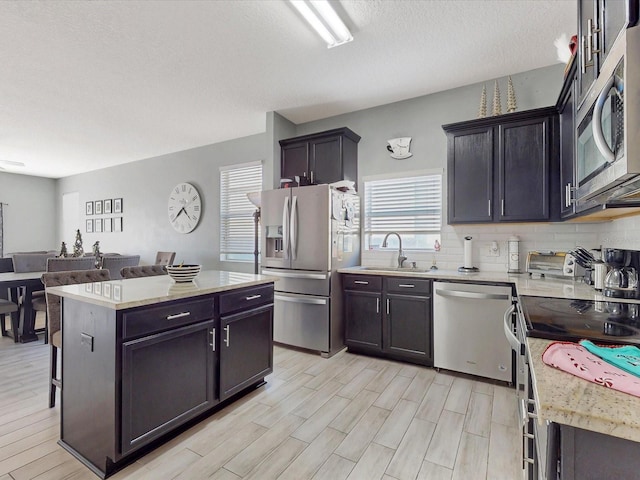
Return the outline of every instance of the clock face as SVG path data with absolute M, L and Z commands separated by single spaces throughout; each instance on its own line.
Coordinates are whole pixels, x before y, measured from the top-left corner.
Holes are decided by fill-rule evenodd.
M 169 222 L 176 231 L 180 233 L 189 233 L 195 229 L 199 221 L 201 213 L 201 198 L 197 189 L 192 184 L 186 183 L 180 183 L 173 188 L 169 196 L 168 203 L 168 212 Z

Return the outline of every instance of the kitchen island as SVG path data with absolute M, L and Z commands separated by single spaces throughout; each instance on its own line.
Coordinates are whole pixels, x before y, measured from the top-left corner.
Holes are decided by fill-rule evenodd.
M 273 367 L 273 278 L 259 275 L 217 271 L 203 271 L 193 282 L 175 283 L 168 275 L 48 288 L 47 292 L 62 297 L 62 337 L 63 341 L 60 444 L 103 479 L 185 426 L 262 383 Z

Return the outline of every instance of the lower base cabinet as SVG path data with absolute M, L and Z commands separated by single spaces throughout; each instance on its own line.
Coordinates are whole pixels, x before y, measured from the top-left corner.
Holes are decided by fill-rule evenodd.
M 433 365 L 432 342 L 432 321 L 431 280 L 391 276 L 387 277 L 345 274 L 343 278 L 345 313 L 345 343 L 350 351 L 375 355 L 427 365 Z
M 262 379 L 272 371 L 273 365 L 273 350 L 272 346 L 273 330 L 273 307 L 269 306 L 232 315 L 221 317 L 220 367 L 220 399 L 224 400 Z

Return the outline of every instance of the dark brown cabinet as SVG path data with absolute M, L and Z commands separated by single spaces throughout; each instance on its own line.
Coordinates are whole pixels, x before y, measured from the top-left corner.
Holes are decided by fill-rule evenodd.
M 447 125 L 443 126 L 448 138 L 448 224 L 465 223 L 550 221 L 551 216 L 550 204 L 552 185 L 550 173 L 552 156 L 557 153 L 557 113 L 555 106 Z
M 575 186 L 574 170 L 575 160 L 575 140 L 576 136 L 575 127 L 575 93 L 577 77 L 576 68 L 576 61 L 574 59 L 566 76 L 557 104 L 559 115 L 559 176 L 560 194 L 558 199 L 560 206 L 560 216 L 563 220 L 574 215 L 575 211 L 573 200 L 573 193 Z
M 63 298 L 63 366 L 64 386 L 61 405 L 61 445 L 104 479 L 129 462 L 131 457 L 156 440 L 160 441 L 185 423 L 209 412 L 221 402 L 254 386 L 261 384 L 273 368 L 273 283 L 120 310 L 68 298 Z
M 412 359 L 419 363 L 428 363 L 432 361 L 432 341 L 431 288 L 432 282 L 428 280 L 392 277 L 386 277 L 385 282 L 385 301 L 384 330 L 386 339 L 383 350 L 394 357 Z
M 375 352 L 382 352 L 382 314 L 381 310 L 382 300 L 382 277 L 375 276 L 343 275 L 343 282 L 344 292 L 343 297 L 345 312 L 345 343 L 348 347 L 361 348 Z
M 314 184 L 331 183 L 341 180 L 351 180 L 357 183 L 357 145 L 361 137 L 345 127 L 328 131 L 281 140 L 281 178 L 288 178 L 294 180 L 296 176 L 303 178 L 306 177 L 307 181 Z
M 218 402 L 215 394 L 216 376 L 216 366 L 213 339 L 215 330 L 214 321 L 210 320 L 126 342 L 122 346 L 122 452 L 127 453 L 161 436 L 185 421 L 209 409 Z
M 577 71 L 577 105 L 581 104 L 597 76 L 621 30 L 637 24 L 640 7 L 638 0 L 578 0 L 578 34 L 577 57 L 579 65 Z
M 432 349 L 432 321 L 431 280 L 397 277 L 386 277 L 367 275 L 355 275 L 349 274 L 343 276 L 345 315 L 345 343 L 350 351 L 374 355 L 426 365 L 432 365 L 433 360 Z
M 224 400 L 262 379 L 272 371 L 273 367 L 272 329 L 273 323 L 273 305 L 270 304 L 259 308 L 222 317 L 220 327 L 221 336 L 220 349 L 220 399 Z

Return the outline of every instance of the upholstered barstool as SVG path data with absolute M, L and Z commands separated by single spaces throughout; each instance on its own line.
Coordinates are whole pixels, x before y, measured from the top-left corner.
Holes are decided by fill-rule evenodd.
M 120 272 L 123 267 L 132 266 L 138 266 L 140 258 L 140 255 L 121 255 L 117 256 L 103 256 L 102 268 L 110 270 L 111 279 L 118 279 L 122 278 Z
M 45 287 L 45 293 L 48 319 L 49 319 L 48 338 L 50 346 L 50 366 L 49 407 L 55 406 L 55 398 L 56 388 L 62 389 L 62 379 L 57 377 L 57 363 L 58 349 L 62 349 L 61 314 L 61 302 L 59 296 L 49 293 L 46 290 L 49 287 L 97 282 L 110 280 L 109 271 L 105 269 L 77 270 L 57 272 L 50 272 L 42 274 L 42 281 Z
M 149 265 L 147 266 L 135 266 L 123 267 L 120 272 L 123 279 L 136 278 L 151 276 L 167 275 L 166 267 L 163 265 Z

